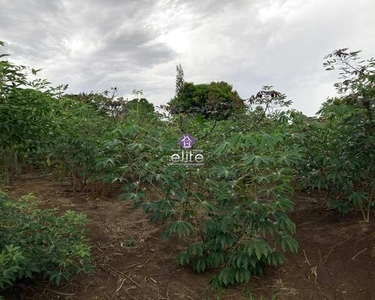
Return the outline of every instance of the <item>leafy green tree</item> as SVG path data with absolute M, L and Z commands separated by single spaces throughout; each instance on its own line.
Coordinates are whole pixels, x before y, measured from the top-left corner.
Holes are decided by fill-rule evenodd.
M 226 118 L 235 112 L 242 111 L 246 108 L 242 100 L 232 86 L 225 82 L 212 82 L 209 84 L 200 84 L 196 85 L 193 83 L 184 83 L 180 91 L 178 96 L 174 97 L 169 103 L 170 107 L 170 113 L 175 114 L 181 113 L 188 114 L 199 114 L 207 118 Z
M 125 106 L 125 110 L 129 112 L 129 111 L 134 112 L 138 112 L 136 113 L 143 114 L 154 113 L 155 109 L 153 104 L 149 102 L 146 98 L 139 98 L 141 99 L 136 98 L 126 102 Z

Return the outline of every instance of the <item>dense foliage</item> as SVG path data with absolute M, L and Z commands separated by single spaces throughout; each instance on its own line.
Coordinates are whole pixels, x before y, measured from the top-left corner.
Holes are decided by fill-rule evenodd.
M 326 203 L 329 208 L 338 209 L 342 214 L 354 209 L 360 210 L 364 221 L 369 222 L 371 209 L 374 205 L 375 195 L 375 125 L 374 121 L 375 101 L 375 59 L 359 62 L 358 52 L 349 52 L 345 49 L 340 49 L 327 56 L 328 60 L 325 64 L 329 70 L 339 67 L 342 81 L 335 84 L 342 97 L 331 99 L 325 103 L 319 112 L 320 118 L 314 118 L 306 119 L 297 127 L 304 132 L 299 142 L 305 147 L 306 160 L 302 165 L 301 181 L 305 186 L 327 191 L 326 196 Z
M 92 93 L 69 94 L 65 97 L 86 103 L 93 107 L 97 111 L 106 116 L 109 116 L 116 120 L 120 119 L 123 115 L 132 111 L 135 111 L 141 114 L 146 114 L 155 111 L 154 105 L 145 98 L 135 98 L 131 100 L 124 99 L 124 97 L 118 97 L 117 88 L 111 88 L 111 92 L 107 90 L 102 93 Z M 140 91 L 134 90 L 133 93 L 138 95 L 143 93 Z
M 32 152 L 39 148 L 40 144 L 46 139 L 51 132 L 53 124 L 51 105 L 52 98 L 58 94 L 62 87 L 54 89 L 49 87 L 47 81 L 38 79 L 30 81 L 28 78 L 29 73 L 36 74 L 38 70 L 30 69 L 24 66 L 19 66 L 12 63 L 7 60 L 0 60 L 0 152 L 4 158 L 2 161 L 5 173 L 5 181 L 8 183 L 12 174 L 18 172 L 18 162 L 21 153 Z M 0 57 L 7 57 L 3 53 Z
M 84 215 L 69 211 L 59 216 L 56 209 L 44 210 L 39 209 L 35 198 L 31 196 L 26 196 L 17 201 L 12 201 L 3 194 L 0 195 L 0 290 L 12 285 L 19 279 L 32 278 L 37 274 L 41 274 L 57 285 L 63 280 L 68 280 L 72 278 L 78 273 L 92 271 L 90 260 L 90 249 L 82 228 L 87 223 Z
M 212 82 L 209 84 L 196 84 L 188 82 L 184 82 L 181 86 L 178 87 L 178 94 L 170 102 L 170 109 L 172 114 L 185 113 L 183 114 L 194 113 L 198 113 L 207 118 L 211 117 L 222 118 L 226 118 L 236 112 L 243 111 L 244 107 L 243 101 L 238 94 L 233 88 L 232 86 L 225 82 Z

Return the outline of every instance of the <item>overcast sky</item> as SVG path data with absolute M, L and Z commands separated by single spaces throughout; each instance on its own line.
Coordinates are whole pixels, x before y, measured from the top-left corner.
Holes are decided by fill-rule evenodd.
M 332 86 L 337 77 L 337 73 L 324 71 L 322 65 L 324 56 L 335 49 L 348 47 L 352 50 L 363 50 L 362 56 L 367 59 L 375 55 L 375 0 L 369 0 L 161 0 L 0 0 L 0 39 L 6 43 L 5 51 L 11 54 L 14 61 L 36 68 L 44 68 L 39 76 L 49 79 L 54 85 L 69 84 L 68 92 L 101 91 L 116 86 L 122 95 L 130 96 L 132 89 L 143 89 L 145 96 L 156 105 L 168 102 L 174 96 L 176 64 L 181 63 L 185 73 L 185 81 L 197 83 L 208 83 L 212 81 L 227 81 L 238 91 L 241 97 L 246 98 L 258 92 L 263 85 L 273 85 L 276 90 L 284 93 L 294 102 L 293 107 L 312 116 L 327 97 L 336 95 Z

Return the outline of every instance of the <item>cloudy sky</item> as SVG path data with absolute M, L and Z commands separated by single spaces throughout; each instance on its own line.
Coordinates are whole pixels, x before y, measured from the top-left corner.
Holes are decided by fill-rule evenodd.
M 246 98 L 257 92 L 264 85 L 273 85 L 275 89 L 284 93 L 294 102 L 294 107 L 310 115 L 314 114 L 326 98 L 335 94 L 333 86 L 338 73 L 324 71 L 322 65 L 324 56 L 335 49 L 348 47 L 352 50 L 362 49 L 364 58 L 375 56 L 375 0 L 152 0 L 0 0 L 0 39 L 6 43 L 5 51 L 11 54 L 12 61 L 43 69 L 39 76 L 49 79 L 54 85 L 69 84 L 69 92 L 100 91 L 116 86 L 122 95 L 130 96 L 132 89 L 143 89 L 145 96 L 155 104 L 167 103 L 174 94 L 175 84 L 176 64 L 181 63 L 185 73 L 185 80 L 197 83 L 207 83 L 213 81 L 227 81 L 238 91 L 241 97 Z

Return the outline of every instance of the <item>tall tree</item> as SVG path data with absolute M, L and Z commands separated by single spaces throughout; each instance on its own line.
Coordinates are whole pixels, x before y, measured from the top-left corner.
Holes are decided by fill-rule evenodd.
M 177 74 L 176 75 L 176 86 L 175 95 L 177 98 L 180 94 L 185 81 L 184 80 L 184 72 L 180 63 L 176 67 Z

